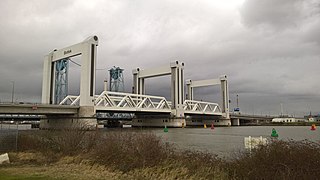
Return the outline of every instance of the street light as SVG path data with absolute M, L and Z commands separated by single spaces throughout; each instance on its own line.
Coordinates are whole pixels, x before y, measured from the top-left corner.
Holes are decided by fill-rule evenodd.
M 14 88 L 15 82 L 13 81 L 11 81 L 12 85 L 12 102 L 13 104 L 14 96 Z

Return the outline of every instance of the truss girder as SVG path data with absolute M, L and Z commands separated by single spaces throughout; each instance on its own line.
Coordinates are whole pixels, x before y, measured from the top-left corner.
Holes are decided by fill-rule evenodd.
M 96 95 L 94 100 L 95 108 L 99 110 L 112 111 L 129 111 L 134 112 L 138 111 L 143 112 L 165 112 L 170 113 L 172 109 L 170 103 L 164 97 L 156 96 L 144 95 L 125 93 L 117 92 L 103 91 L 100 95 Z M 185 113 L 192 114 L 218 115 L 222 115 L 221 107 L 216 103 L 207 102 L 201 101 L 189 100 L 185 100 L 183 105 Z M 80 100 L 80 96 L 72 96 L 68 95 L 65 99 L 61 101 L 60 105 L 79 105 Z
M 222 115 L 222 112 L 220 106 L 216 103 L 207 102 L 201 101 L 189 100 L 185 100 L 184 105 L 184 107 L 185 113 L 194 114 L 200 114 L 217 115 Z

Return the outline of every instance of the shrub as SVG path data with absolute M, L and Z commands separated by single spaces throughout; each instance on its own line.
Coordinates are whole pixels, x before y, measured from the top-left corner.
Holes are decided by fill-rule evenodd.
M 162 142 L 161 138 L 150 132 L 132 131 L 86 131 L 72 129 L 74 130 L 50 131 L 34 131 L 21 133 L 18 140 L 19 146 L 19 151 L 33 151 L 42 153 L 46 157 L 45 160 L 49 162 L 55 161 L 64 156 L 77 156 L 87 160 L 91 163 L 96 163 L 125 172 L 137 172 L 142 171 L 147 175 L 152 175 L 154 170 L 160 177 L 166 177 L 166 174 L 178 174 L 186 178 L 209 179 L 318 179 L 320 176 L 320 144 L 308 141 L 274 141 L 266 145 L 261 146 L 250 153 L 246 152 L 239 153 L 239 156 L 228 160 L 219 158 L 215 155 L 210 153 L 195 151 L 175 151 L 174 147 L 170 144 Z M 144 171 L 149 169 L 153 172 Z M 24 158 L 29 161 L 31 158 Z
M 48 130 L 34 131 L 24 132 L 19 134 L 18 145 L 18 150 L 21 152 L 29 151 L 40 152 L 46 156 L 51 158 L 51 160 L 56 160 L 63 156 L 71 156 L 80 154 L 88 152 L 95 144 L 95 139 L 98 135 L 98 132 L 94 131 L 88 131 L 76 129 L 67 129 L 65 130 Z
M 172 161 L 176 162 L 176 163 L 180 164 L 181 167 L 185 167 L 188 171 L 189 176 L 192 176 L 205 179 L 213 179 L 218 176 L 222 174 L 216 172 L 220 171 L 221 167 L 223 163 L 223 160 L 221 159 L 216 155 L 211 153 L 198 151 L 191 151 L 187 150 L 189 151 L 177 152 L 176 154 Z
M 227 164 L 230 178 L 243 179 L 312 179 L 316 179 L 320 177 L 320 169 L 319 165 L 320 159 L 320 144 L 318 143 L 307 141 L 273 141 L 272 143 L 264 146 L 260 146 L 257 150 L 252 151 L 251 156 L 248 152 L 243 154 L 239 158 L 235 159 Z
M 160 138 L 155 135 L 156 134 L 141 132 L 109 132 L 102 136 L 98 141 L 95 147 L 91 153 L 91 157 L 92 155 L 96 161 L 96 162 L 113 167 L 125 172 L 129 171 L 136 168 L 149 167 L 154 166 L 160 164 L 164 160 L 172 153 L 172 149 L 167 144 L 163 144 Z

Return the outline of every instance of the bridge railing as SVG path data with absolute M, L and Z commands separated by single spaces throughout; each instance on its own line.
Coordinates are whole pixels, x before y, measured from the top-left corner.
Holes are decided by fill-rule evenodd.
M 105 107 L 106 109 L 111 108 L 123 109 L 148 110 L 153 110 L 157 111 L 166 110 L 170 111 L 171 109 L 170 105 L 164 97 L 157 96 L 143 95 L 134 94 L 117 92 L 103 91 L 95 100 L 95 106 L 98 107 Z
M 59 104 L 60 105 L 74 105 L 79 106 L 80 100 L 80 94 L 79 96 L 69 95 L 65 97 Z
M 143 95 L 134 94 L 118 92 L 104 91 L 100 95 L 96 95 L 94 103 L 96 108 L 100 110 L 131 111 L 142 111 L 165 112 L 171 112 L 171 102 L 166 100 L 164 97 L 157 96 Z M 185 100 L 184 107 L 185 113 L 196 114 L 221 115 L 222 115 L 221 109 L 217 103 L 206 102 L 202 101 L 189 100 Z M 80 96 L 72 96 L 68 95 L 59 105 L 79 105 L 80 100 Z
M 207 102 L 201 101 L 189 100 L 185 100 L 184 105 L 184 107 L 185 113 L 200 114 L 209 114 L 218 115 L 222 115 L 222 112 L 220 106 L 216 103 Z
M 157 96 L 143 95 L 134 94 L 117 92 L 103 91 L 100 95 L 96 95 L 95 97 L 95 101 L 94 102 L 96 107 L 99 107 L 99 109 L 103 109 L 102 107 L 107 110 L 115 110 L 119 109 L 119 110 L 123 109 L 128 110 L 153 110 L 158 111 L 156 110 L 162 111 L 164 110 L 170 112 L 171 110 L 170 104 L 168 102 L 164 97 Z M 74 96 L 70 95 L 65 98 L 58 104 L 63 105 L 79 105 L 80 100 L 80 96 Z

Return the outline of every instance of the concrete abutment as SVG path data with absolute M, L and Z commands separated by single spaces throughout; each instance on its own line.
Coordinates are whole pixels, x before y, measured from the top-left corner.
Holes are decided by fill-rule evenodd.
M 95 110 L 94 106 L 83 106 L 81 107 L 80 107 L 77 114 L 71 115 L 46 115 L 46 118 L 40 120 L 40 129 L 67 129 L 71 128 L 82 129 L 96 129 L 97 125 L 97 120 L 95 114 Z

